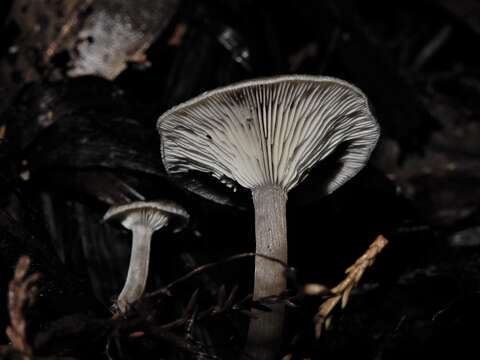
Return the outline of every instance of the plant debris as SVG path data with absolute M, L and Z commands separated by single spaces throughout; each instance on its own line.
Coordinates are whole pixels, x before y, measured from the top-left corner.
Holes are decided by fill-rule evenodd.
M 30 259 L 26 256 L 22 256 L 19 260 L 15 269 L 13 279 L 10 281 L 8 293 L 8 306 L 10 318 L 10 324 L 6 329 L 6 334 L 11 343 L 11 347 L 19 352 L 22 360 L 28 360 L 33 359 L 33 354 L 32 349 L 28 342 L 27 333 L 27 322 L 24 313 L 27 307 L 32 306 L 35 300 L 36 295 L 38 291 L 36 284 L 40 277 L 40 273 L 27 274 L 30 266 Z
M 389 242 L 384 236 L 379 235 L 372 243 L 367 250 L 361 257 L 357 259 L 355 263 L 345 270 L 347 277 L 335 287 L 330 290 L 331 296 L 320 305 L 318 312 L 314 317 L 315 327 L 315 337 L 318 339 L 321 335 L 323 327 L 327 329 L 330 327 L 332 319 L 332 311 L 340 301 L 342 310 L 347 305 L 351 292 L 359 282 L 367 268 L 373 264 L 377 256 Z
M 280 352 L 287 359 L 342 359 L 469 358 L 479 353 L 477 334 L 470 330 L 479 324 L 480 254 L 480 56 L 474 49 L 480 38 L 479 5 L 475 0 L 426 0 L 421 2 L 274 0 L 96 0 L 5 0 L 0 2 L 0 288 L 0 359 L 163 359 L 170 360 L 246 358 L 245 345 L 250 321 L 262 321 L 278 305 L 286 308 Z M 335 160 L 310 168 L 309 175 L 288 193 L 288 264 L 279 263 L 288 285 L 284 292 L 254 299 L 252 287 L 255 241 L 254 214 L 250 192 L 238 185 L 236 193 L 207 174 L 193 171 L 186 176 L 170 176 L 164 167 L 156 122 L 165 110 L 209 90 L 248 79 L 295 74 L 331 76 L 347 80 L 365 93 L 382 130 L 380 140 L 367 166 L 329 197 L 321 185 L 326 173 L 339 170 Z M 111 307 L 124 285 L 129 262 L 131 235 L 117 223 L 102 223 L 103 214 L 113 205 L 167 198 L 180 204 L 190 213 L 190 222 L 183 232 L 159 231 L 153 235 L 145 294 L 124 313 L 112 315 Z

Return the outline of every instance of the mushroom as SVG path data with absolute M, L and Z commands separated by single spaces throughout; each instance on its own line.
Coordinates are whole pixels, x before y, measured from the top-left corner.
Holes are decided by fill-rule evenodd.
M 119 220 L 124 227 L 132 231 L 133 235 L 132 240 L 132 247 L 129 266 L 126 281 L 122 290 L 116 302 L 116 306 L 121 313 L 127 312 L 129 305 L 141 297 L 145 288 L 148 274 L 151 238 L 153 233 L 169 224 L 173 224 L 177 231 L 186 225 L 189 216 L 185 209 L 173 202 L 162 200 L 156 201 L 140 201 L 118 206 L 112 206 L 106 213 L 103 218 L 104 222 L 113 219 Z
M 235 190 L 237 184 L 251 190 L 255 213 L 256 241 L 256 252 L 287 262 L 286 202 L 288 192 L 304 179 L 312 167 L 328 158 L 335 157 L 336 170 L 325 179 L 324 195 L 332 192 L 352 177 L 365 165 L 379 137 L 379 127 L 370 110 L 367 98 L 362 91 L 345 81 L 329 77 L 298 75 L 288 75 L 246 81 L 210 91 L 177 106 L 160 116 L 157 125 L 161 138 L 161 151 L 164 164 L 170 175 L 192 171 L 209 173 Z M 251 321 L 247 341 L 247 350 L 258 359 L 273 359 L 282 332 L 284 307 L 278 304 L 260 321 Z M 281 266 L 258 256 L 255 261 L 254 299 L 280 294 L 286 287 L 286 280 Z

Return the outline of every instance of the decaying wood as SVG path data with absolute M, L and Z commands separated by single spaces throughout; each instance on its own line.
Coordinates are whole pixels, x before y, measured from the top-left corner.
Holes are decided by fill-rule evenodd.
M 118 76 L 126 67 L 128 62 L 146 62 L 145 51 L 167 26 L 178 6 L 178 0 L 124 2 L 120 0 L 101 0 L 97 1 L 65 0 L 58 1 L 42 0 L 32 2 L 27 0 L 18 0 L 13 2 L 6 26 L 16 27 L 20 30 L 9 50 L 11 59 L 0 58 L 0 81 L 2 85 L 11 89 L 19 90 L 24 84 L 46 78 L 57 80 L 68 76 L 97 75 L 111 80 Z M 6 99 L 0 101 L 0 113 L 14 96 L 16 91 L 5 92 Z

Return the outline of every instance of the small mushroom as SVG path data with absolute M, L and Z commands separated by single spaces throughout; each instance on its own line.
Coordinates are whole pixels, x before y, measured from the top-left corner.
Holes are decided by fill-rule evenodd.
M 345 81 L 329 77 L 293 75 L 251 80 L 209 91 L 169 110 L 160 117 L 157 124 L 161 139 L 163 161 L 168 172 L 174 174 L 196 171 L 209 173 L 234 190 L 236 183 L 252 191 L 255 214 L 256 240 L 256 252 L 287 262 L 286 202 L 288 192 L 304 179 L 315 164 L 334 157 L 336 168 L 324 181 L 324 195 L 329 194 L 355 175 L 366 163 L 379 137 L 379 127 L 370 110 L 367 98 L 359 89 Z M 270 314 L 265 315 L 261 321 L 251 321 L 247 342 L 247 351 L 257 359 L 270 359 L 275 357 L 275 347 L 282 335 L 284 306 L 276 306 Z M 255 261 L 254 299 L 278 294 L 285 290 L 286 282 L 282 266 L 259 257 Z
M 113 219 L 119 220 L 124 227 L 132 231 L 133 235 L 132 240 L 132 247 L 129 267 L 125 284 L 117 300 L 116 305 L 120 312 L 125 313 L 128 309 L 129 305 L 139 299 L 143 294 L 146 284 L 148 274 L 151 238 L 154 232 L 170 224 L 174 226 L 178 230 L 185 226 L 189 218 L 188 212 L 179 205 L 169 201 L 159 200 L 146 202 L 144 201 L 133 202 L 128 204 L 111 207 L 104 216 L 103 220 L 106 221 Z

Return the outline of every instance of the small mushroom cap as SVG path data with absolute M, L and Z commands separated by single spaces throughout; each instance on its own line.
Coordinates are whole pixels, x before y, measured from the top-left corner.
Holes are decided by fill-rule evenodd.
M 133 227 L 141 225 L 148 227 L 155 231 L 168 224 L 173 224 L 178 231 L 185 226 L 189 219 L 189 215 L 184 208 L 174 202 L 163 200 L 157 201 L 142 201 L 134 202 L 122 205 L 113 206 L 104 214 L 103 221 L 107 221 L 113 219 L 119 220 L 124 227 L 131 230 Z
M 253 189 L 267 185 L 277 185 L 288 191 L 297 185 L 314 165 L 332 154 L 336 155 L 337 169 L 326 182 L 325 194 L 331 193 L 354 175 L 365 165 L 379 137 L 379 127 L 369 108 L 368 100 L 361 90 L 342 80 L 329 77 L 298 75 L 290 75 L 246 81 L 207 92 L 169 110 L 160 117 L 157 123 L 158 130 L 161 136 L 163 160 L 168 173 L 180 173 L 192 170 L 210 173 L 231 188 L 237 183 L 246 188 Z M 339 148 L 343 151 L 335 152 Z

